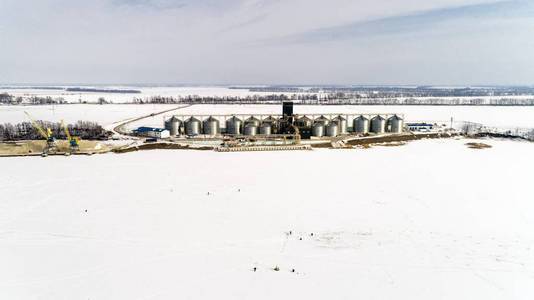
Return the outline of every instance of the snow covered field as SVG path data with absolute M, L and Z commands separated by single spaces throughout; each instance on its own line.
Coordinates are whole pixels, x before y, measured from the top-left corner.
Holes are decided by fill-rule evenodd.
M 396 113 L 405 114 L 407 121 L 447 121 L 452 117 L 457 121 L 468 121 L 482 123 L 489 126 L 518 127 L 525 127 L 534 128 L 534 107 L 475 107 L 411 106 L 311 106 L 297 105 L 294 109 L 295 113 Z M 0 106 L 0 123 L 16 123 L 28 120 L 22 111 L 26 110 L 36 119 L 51 121 L 58 121 L 62 119 L 70 123 L 80 120 L 95 121 L 105 126 L 123 120 L 181 106 L 182 105 L 92 105 L 76 104 L 78 105 L 30 106 Z M 277 114 L 281 113 L 281 105 L 194 105 L 188 108 L 177 110 L 175 114 L 221 114 L 244 113 L 267 113 Z M 159 115 L 134 124 L 136 126 L 145 125 L 163 127 L 163 117 Z
M 445 122 L 450 121 L 451 117 L 456 121 L 467 121 L 481 123 L 490 126 L 517 127 L 523 127 L 534 128 L 534 107 L 507 107 L 473 106 L 467 107 L 453 106 L 449 107 L 439 106 L 340 106 L 333 105 L 327 106 L 296 105 L 294 109 L 295 114 L 314 113 L 392 113 L 405 114 L 406 121 L 424 121 L 431 122 L 436 121 Z M 175 112 L 177 114 L 221 114 L 244 113 L 264 113 L 281 114 L 281 105 L 195 105 Z M 162 119 L 160 115 L 156 117 L 142 120 L 143 125 L 162 126 Z
M 101 92 L 68 92 L 64 90 L 36 89 L 11 89 L 0 87 L 0 93 L 5 92 L 16 97 L 30 97 L 34 96 L 41 97 L 63 98 L 66 102 L 77 103 L 80 101 L 93 102 L 97 102 L 100 97 L 104 98 L 108 101 L 115 103 L 127 103 L 132 102 L 134 98 L 140 98 L 142 99 L 154 96 L 171 97 L 194 95 L 203 96 L 235 96 L 260 95 L 273 94 L 265 92 L 251 92 L 246 89 L 230 89 L 226 87 L 146 87 L 124 86 L 99 86 L 98 89 L 138 90 L 142 93 L 132 94 L 109 93 Z M 92 88 L 87 86 L 81 86 L 84 88 Z
M 58 88 L 93 88 L 103 90 L 136 90 L 141 92 L 139 93 L 123 94 L 119 93 L 99 92 L 76 92 L 63 90 L 59 89 L 55 90 L 51 89 L 42 89 L 20 86 L 0 86 L 0 93 L 7 93 L 16 97 L 42 97 L 61 98 L 70 103 L 75 103 L 84 102 L 95 103 L 102 97 L 114 103 L 131 103 L 136 98 L 146 99 L 153 96 L 172 97 L 196 95 L 199 96 L 238 96 L 284 94 L 288 95 L 299 94 L 291 92 L 263 92 L 251 91 L 248 89 L 233 89 L 223 86 L 183 86 L 181 87 L 135 86 L 65 86 L 57 85 Z M 473 99 L 496 100 L 504 98 L 509 99 L 532 99 L 534 96 L 526 95 L 518 96 L 487 96 L 465 97 L 418 97 L 418 99 L 442 99 L 446 100 L 469 99 Z M 402 101 L 406 97 L 399 97 Z M 314 93 L 320 96 L 321 93 Z
M 417 140 L 401 147 L 377 147 L 361 150 L 317 150 L 306 152 L 219 153 L 208 151 L 148 151 L 118 155 L 110 154 L 93 156 L 6 158 L 1 160 L 0 183 L 0 299 L 426 299 L 534 299 L 534 205 L 531 194 L 534 144 L 523 142 L 481 140 L 494 148 L 481 150 L 469 149 L 464 145 L 468 140 Z M 277 264 L 281 271 L 272 271 Z

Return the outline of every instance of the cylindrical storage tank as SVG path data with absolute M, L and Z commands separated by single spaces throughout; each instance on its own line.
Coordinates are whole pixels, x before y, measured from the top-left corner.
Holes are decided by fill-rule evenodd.
M 277 122 L 277 119 L 272 116 L 270 116 L 262 120 L 262 123 L 271 123 L 271 126 L 272 124 Z
M 269 122 L 265 122 L 264 124 L 263 122 L 259 128 L 259 134 L 262 135 L 270 135 L 272 131 L 272 128 L 270 123 Z
M 249 123 L 249 124 L 245 126 L 244 131 L 244 135 L 249 136 L 253 136 L 257 135 L 258 127 L 252 123 Z
M 204 134 L 209 135 L 216 135 L 219 133 L 220 125 L 219 120 L 216 119 L 211 116 L 210 117 L 204 120 L 202 126 L 203 124 L 203 130 Z
M 165 129 L 169 131 L 170 135 L 171 136 L 175 136 L 179 135 L 179 130 L 181 122 L 179 119 L 174 116 L 169 119 L 165 121 Z
M 372 118 L 370 124 L 370 131 L 376 133 L 384 133 L 386 128 L 386 120 L 382 117 L 379 115 Z
M 322 122 L 324 126 L 329 125 L 327 124 L 331 121 L 329 119 L 321 115 L 319 118 L 315 119 L 315 122 Z
M 185 130 L 185 134 L 188 135 L 197 135 L 201 133 L 201 121 L 193 117 L 191 117 L 185 121 L 185 126 L 184 124 Z
M 241 134 L 241 126 L 242 122 L 241 119 L 238 118 L 234 116 L 226 120 L 226 133 L 229 134 L 233 135 L 237 135 Z
M 305 116 L 302 117 L 297 119 L 295 123 L 296 126 L 298 127 L 305 128 L 309 128 L 311 127 L 313 122 L 312 121 L 311 119 Z
M 334 122 L 330 122 L 326 127 L 326 135 L 329 137 L 334 137 L 338 136 L 339 132 L 339 128 L 337 124 Z
M 253 116 L 249 117 L 251 118 L 246 119 L 244 123 L 245 123 L 245 128 L 246 126 L 246 125 L 251 124 L 255 125 L 257 128 L 260 124 L 260 120 L 256 118 Z
M 394 133 L 402 133 L 403 129 L 403 119 L 397 116 L 398 115 L 393 115 L 395 116 L 389 118 L 388 121 L 390 127 L 390 131 Z
M 324 122 L 315 122 L 312 127 L 312 136 L 316 137 L 320 137 L 324 136 L 325 127 L 323 123 Z
M 353 131 L 357 133 L 365 133 L 369 132 L 369 119 L 363 116 L 359 116 L 359 117 L 354 119 L 353 122 Z
M 346 134 L 348 130 L 347 129 L 347 121 L 344 117 L 340 115 L 333 119 L 332 122 L 333 122 L 337 123 L 338 127 L 339 134 Z

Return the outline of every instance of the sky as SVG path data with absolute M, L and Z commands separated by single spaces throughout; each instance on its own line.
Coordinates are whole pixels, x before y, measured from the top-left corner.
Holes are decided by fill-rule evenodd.
M 534 85 L 534 1 L 528 0 L 252 0 L 94 0 L 88 1 L 66 0 L 0 0 L 0 84 L 223 84 L 374 85 Z

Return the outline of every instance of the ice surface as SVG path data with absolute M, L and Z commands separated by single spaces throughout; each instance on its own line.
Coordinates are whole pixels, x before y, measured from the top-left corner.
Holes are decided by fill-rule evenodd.
M 465 145 L 469 140 L 416 140 L 402 147 L 378 147 L 356 150 L 321 150 L 294 152 L 219 153 L 208 151 L 152 151 L 91 156 L 8 158 L 1 159 L 0 185 L 0 299 L 457 299 L 532 299 L 534 295 L 534 206 L 531 193 L 534 143 L 476 139 L 494 147 L 485 150 L 468 149 Z M 271 270 L 277 265 L 281 268 L 278 272 Z

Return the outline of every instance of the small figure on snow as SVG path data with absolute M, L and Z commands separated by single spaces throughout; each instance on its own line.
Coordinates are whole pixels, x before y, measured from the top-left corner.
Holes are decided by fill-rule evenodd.
M 274 269 L 274 271 L 279 271 L 280 270 L 277 264 Z
M 256 272 L 257 268 L 255 267 L 254 266 L 253 271 Z

